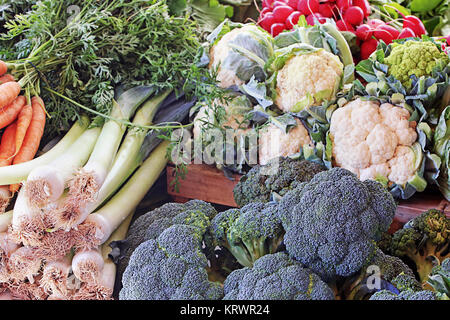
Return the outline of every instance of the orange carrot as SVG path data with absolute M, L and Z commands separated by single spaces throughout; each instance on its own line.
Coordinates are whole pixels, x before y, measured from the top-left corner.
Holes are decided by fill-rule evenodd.
M 22 109 L 18 116 L 17 120 L 16 143 L 15 147 L 16 153 L 20 150 L 21 147 L 26 133 L 29 126 L 31 122 L 33 111 L 32 107 L 31 106 L 27 104 Z
M 5 83 L 15 81 L 15 78 L 10 74 L 5 74 L 2 76 L 0 76 L 0 85 Z
M 5 62 L 1 60 L 0 61 L 0 76 L 6 73 L 7 71 L 7 66 Z
M 13 158 L 15 151 L 15 139 L 17 127 L 17 123 L 15 122 L 8 126 L 5 130 L 1 139 L 0 150 L 0 167 L 7 166 L 8 166 L 13 162 Z
M 1 129 L 7 126 L 16 120 L 16 119 L 23 107 L 26 103 L 26 98 L 23 96 L 19 96 L 11 103 L 5 107 L 1 108 L 0 111 L 0 129 Z M 1 84 L 0 87 L 2 86 Z
M 14 101 L 18 96 L 20 94 L 21 88 L 21 87 L 18 83 L 14 81 L 15 82 L 8 82 L 0 85 L 0 108 L 2 108 L 8 105 Z
M 32 115 L 31 122 L 25 135 L 22 146 L 15 157 L 14 156 L 13 164 L 17 164 L 29 161 L 33 159 L 39 147 L 42 136 L 43 136 L 46 118 L 45 110 L 45 106 L 43 100 L 39 97 L 33 97 L 31 101 L 32 111 Z M 20 184 L 10 185 L 10 190 L 13 194 L 20 188 Z

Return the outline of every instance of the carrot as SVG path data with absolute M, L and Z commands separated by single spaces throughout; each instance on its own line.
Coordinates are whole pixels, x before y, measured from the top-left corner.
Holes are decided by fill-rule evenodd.
M 45 106 L 43 100 L 39 97 L 33 97 L 31 101 L 32 113 L 32 117 L 27 131 L 24 138 L 23 143 L 20 149 L 15 157 L 14 156 L 13 164 L 17 164 L 29 161 L 33 159 L 39 147 L 42 136 L 43 136 L 46 118 L 45 110 Z M 10 185 L 10 190 L 13 194 L 20 188 L 20 184 Z
M 14 123 L 7 127 L 2 136 L 0 146 L 0 167 L 7 166 L 8 166 L 13 162 L 13 158 L 15 151 L 15 139 L 17 127 L 17 123 L 15 121 Z
M 7 71 L 7 66 L 5 62 L 1 60 L 0 61 L 0 76 L 6 73 Z
M 15 81 L 15 78 L 10 74 L 5 74 L 2 76 L 0 76 L 0 85 L 5 83 Z
M 0 108 L 2 108 L 8 105 L 14 101 L 18 96 L 20 94 L 21 88 L 21 87 L 18 83 L 14 81 L 15 82 L 8 82 L 0 85 Z
M 15 138 L 16 140 L 15 147 L 16 153 L 20 150 L 26 134 L 28 128 L 31 122 L 33 111 L 32 107 L 28 104 L 23 107 L 18 116 L 17 123 L 17 129 Z
M 26 98 L 23 96 L 19 96 L 11 103 L 5 107 L 1 108 L 0 111 L 0 129 L 1 129 L 7 126 L 16 120 L 16 119 L 23 107 L 26 103 Z M 2 86 L 4 85 L 0 85 L 0 87 Z

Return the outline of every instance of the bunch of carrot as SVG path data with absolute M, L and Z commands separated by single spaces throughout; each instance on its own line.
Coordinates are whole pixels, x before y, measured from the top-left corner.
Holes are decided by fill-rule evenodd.
M 37 152 L 44 130 L 46 118 L 45 111 L 45 106 L 43 100 L 36 96 L 31 99 L 20 94 L 22 89 L 20 84 L 16 82 L 13 76 L 7 73 L 8 69 L 6 63 L 0 60 L 0 130 L 3 130 L 0 142 L 0 167 L 21 163 L 32 160 Z M 7 206 L 11 197 L 19 190 L 20 185 L 16 184 L 8 186 L 0 186 L 0 213 L 3 213 Z

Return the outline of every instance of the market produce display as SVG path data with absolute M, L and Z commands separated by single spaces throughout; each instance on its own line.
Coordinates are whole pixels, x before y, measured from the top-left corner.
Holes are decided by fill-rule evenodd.
M 71 1 L 0 0 L 0 299 L 13 300 L 450 300 L 450 218 L 444 211 L 450 200 L 450 9 L 446 0 L 219 0 L 139 0 Z M 171 202 L 165 187 L 175 188 L 198 159 L 222 171 L 226 178 L 241 177 L 228 191 L 234 207 L 218 206 L 209 199 L 180 195 Z M 409 201 L 421 212 L 404 224 L 398 224 L 398 201 Z M 420 203 L 427 194 L 442 200 L 439 207 Z M 166 178 L 165 169 L 169 162 L 175 176 Z

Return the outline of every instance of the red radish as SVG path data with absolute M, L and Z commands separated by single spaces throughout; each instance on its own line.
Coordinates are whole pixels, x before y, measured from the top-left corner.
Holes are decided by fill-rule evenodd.
M 340 10 L 344 11 L 349 8 L 352 4 L 352 0 L 337 0 L 337 3 L 336 1 L 337 6 Z
M 427 33 L 423 23 L 422 22 L 418 17 L 414 16 L 403 16 L 404 18 L 403 24 L 403 28 L 407 28 L 407 27 L 412 29 L 417 37 L 419 37 Z
M 358 7 L 361 8 L 364 14 L 364 17 L 368 17 L 371 13 L 371 9 L 368 0 L 353 0 L 353 5 Z
M 295 10 L 297 10 L 298 6 L 298 0 L 288 0 L 287 5 L 288 5 Z
M 360 25 L 363 21 L 364 17 L 364 13 L 362 9 L 359 7 L 355 6 L 351 6 L 345 11 L 344 16 L 345 21 L 346 21 L 355 26 L 358 25 Z
M 362 60 L 368 59 L 371 54 L 376 50 L 378 43 L 379 42 L 375 39 L 372 38 L 365 41 L 361 44 L 360 51 L 360 55 Z
M 270 32 L 273 37 L 275 37 L 285 29 L 285 24 L 283 23 L 274 23 L 270 28 Z
M 266 15 L 267 13 L 272 11 L 272 9 L 268 7 L 264 7 L 260 12 L 259 19 L 260 20 L 264 17 L 265 13 Z
M 400 33 L 398 30 L 391 26 L 386 24 L 378 26 L 374 31 L 374 34 L 375 38 L 383 40 L 386 44 L 392 43 L 391 42 L 395 39 L 397 39 Z
M 301 12 L 297 11 L 295 11 L 291 13 L 291 14 L 287 19 L 285 23 L 286 26 L 289 30 L 293 28 L 295 24 L 296 26 L 299 20 L 299 17 L 302 15 Z
M 298 3 L 298 10 L 304 14 L 306 15 L 310 15 L 310 14 L 319 12 L 319 1 L 317 0 L 299 0 Z
M 319 13 L 323 16 L 328 18 L 332 18 L 333 16 L 333 10 L 332 6 L 328 3 L 323 3 L 319 4 Z
M 411 37 L 415 37 L 415 35 L 414 31 L 410 28 L 406 27 L 408 28 L 404 28 L 400 33 L 397 39 L 402 39 Z
M 275 1 L 274 1 L 272 5 L 273 8 L 275 8 L 279 6 L 286 6 L 287 4 L 287 2 L 279 0 Z
M 269 12 L 264 15 L 264 17 L 259 21 L 259 25 L 264 29 L 269 32 L 271 27 L 275 22 L 275 20 L 274 16 L 272 12 Z
M 372 20 L 368 20 L 367 23 L 370 27 L 374 29 L 381 25 L 384 25 L 385 24 L 382 20 L 378 19 L 370 19 Z
M 338 20 L 336 23 L 338 30 L 342 31 L 346 31 L 355 32 L 355 30 L 353 26 L 349 23 L 343 20 Z
M 318 24 L 322 24 L 326 22 L 326 18 L 324 17 L 319 13 L 313 13 L 315 14 L 308 15 L 306 19 L 307 23 L 312 26 L 315 25 L 316 20 L 320 23 Z
M 373 30 L 372 29 L 369 25 L 365 24 L 362 24 L 356 28 L 356 36 L 360 39 L 364 41 L 365 41 L 371 38 L 373 34 Z
M 275 22 L 282 23 L 284 23 L 291 13 L 294 12 L 294 9 L 286 5 L 282 6 L 279 6 L 274 8 L 273 13 L 275 20 Z

